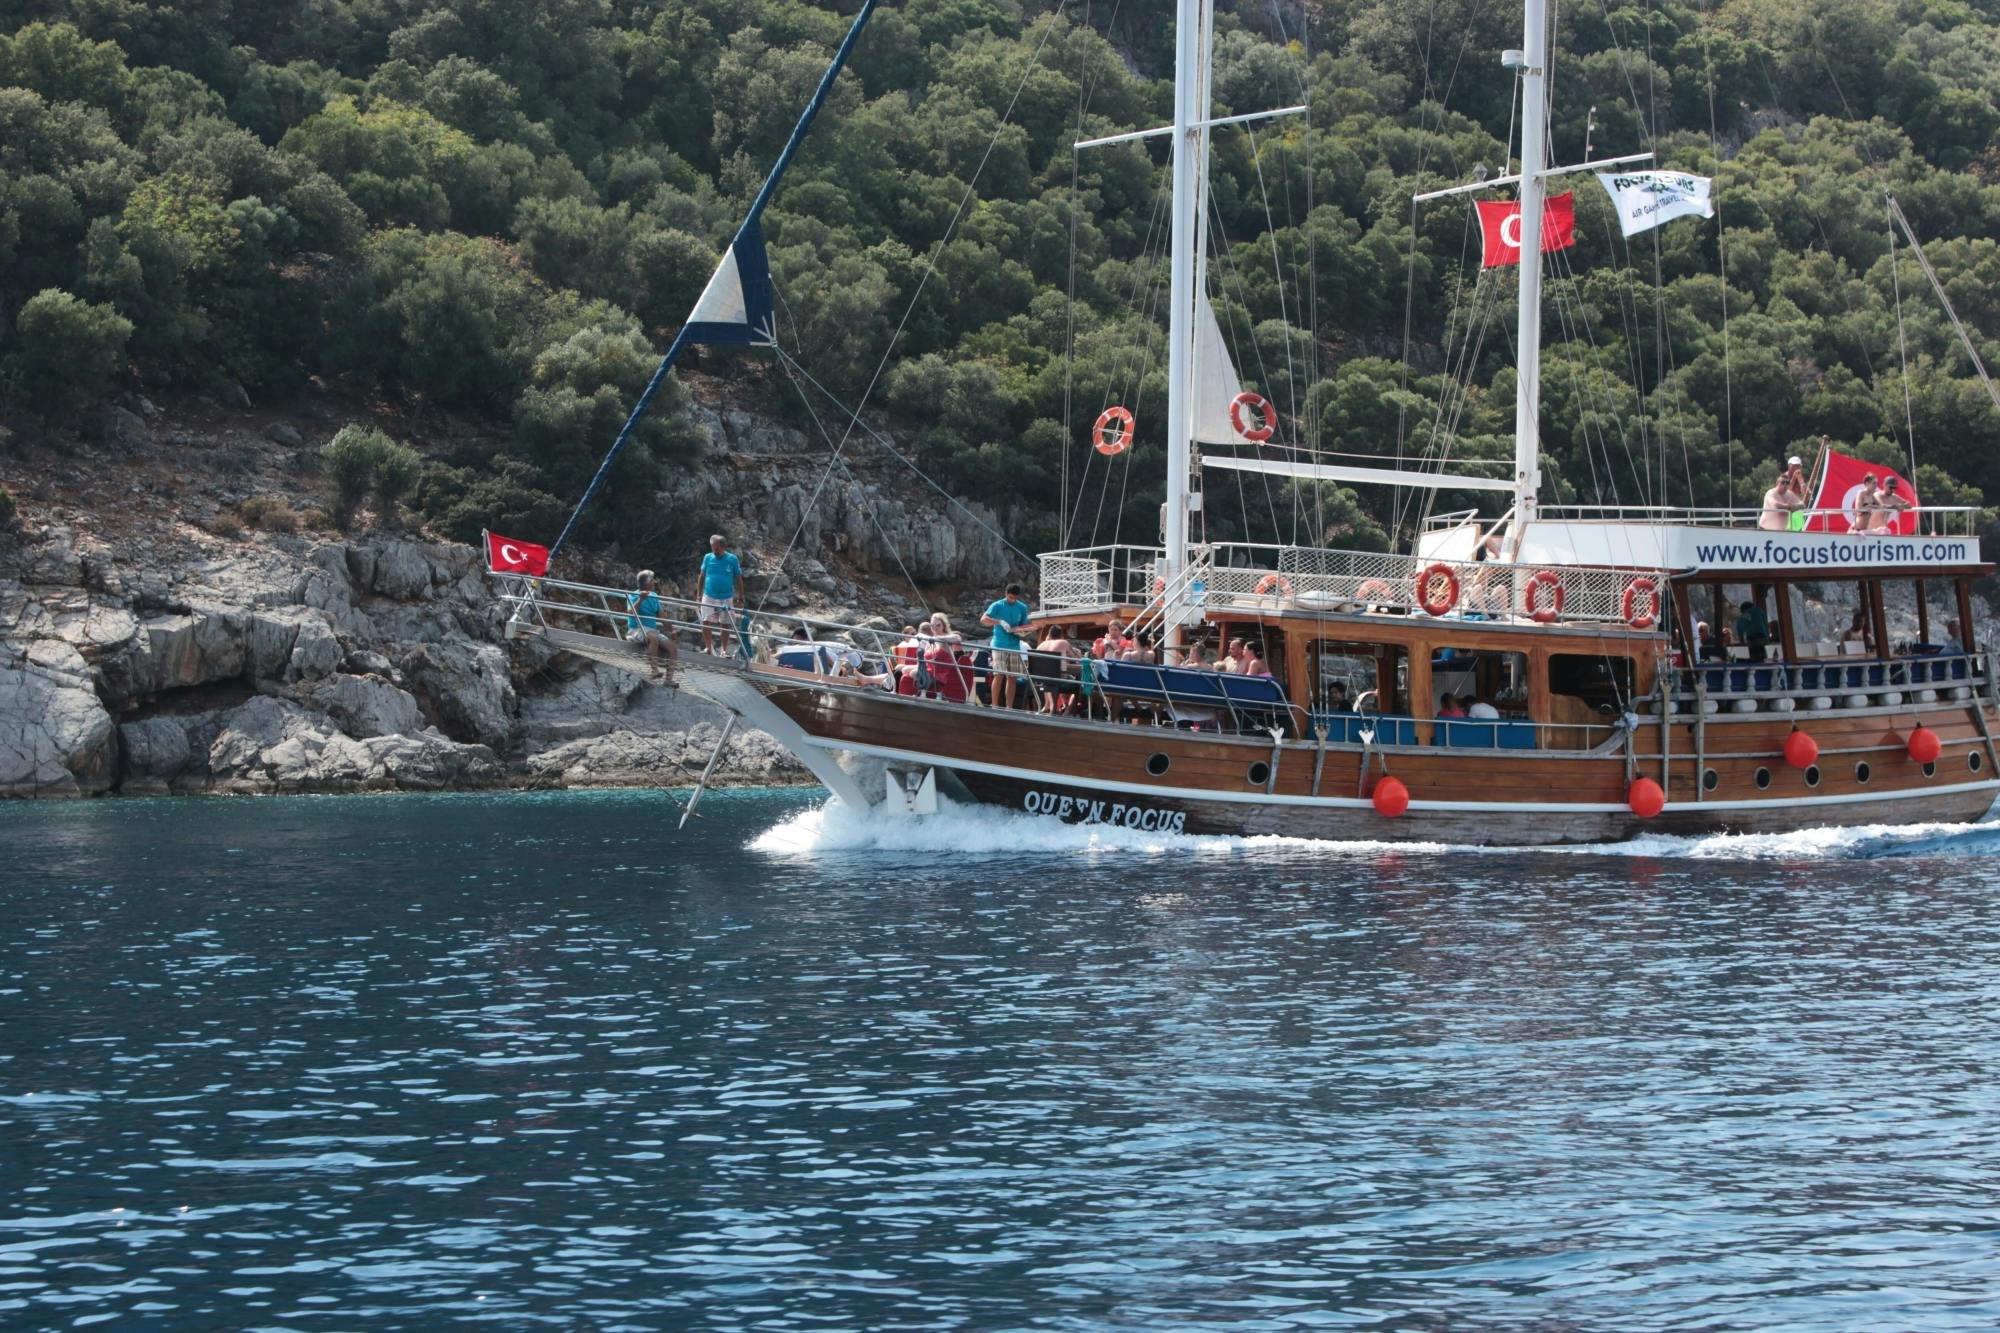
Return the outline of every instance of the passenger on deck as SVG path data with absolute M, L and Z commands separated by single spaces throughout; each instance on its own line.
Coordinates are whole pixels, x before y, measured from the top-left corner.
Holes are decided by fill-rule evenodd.
M 936 696 L 948 702 L 963 703 L 973 700 L 974 671 L 971 662 L 961 650 L 957 636 L 953 635 L 933 643 L 926 654 L 926 664 L 933 683 Z
M 1764 611 L 1753 601 L 1745 601 L 1741 606 L 1736 625 L 1737 637 L 1747 648 L 1750 661 L 1761 662 L 1767 660 L 1767 650 L 1770 639 L 1768 619 Z
M 1465 715 L 1470 719 L 1485 720 L 1497 720 L 1500 716 L 1496 707 L 1490 703 L 1474 698 L 1466 709 Z
M 1329 688 L 1325 701 L 1325 710 L 1333 712 L 1349 712 L 1352 707 L 1345 683 L 1335 682 Z
M 1046 713 L 1066 712 L 1073 696 L 1077 651 L 1060 626 L 1052 626 L 1035 649 L 1030 661 L 1032 682 L 1041 695 L 1040 711 Z
M 700 569 L 702 584 L 699 612 L 704 652 L 716 652 L 715 643 L 719 637 L 722 652 L 729 653 L 734 626 L 734 606 L 741 569 L 739 557 L 728 551 L 725 535 L 718 533 L 710 537 L 710 550 L 702 559 Z
M 1093 645 L 1099 658 L 1116 658 L 1123 653 L 1127 645 L 1124 623 L 1114 618 L 1109 623 L 1105 633 L 1096 640 Z
M 1865 533 L 1874 530 L 1877 519 L 1877 511 L 1880 506 L 1880 490 L 1876 476 L 1872 472 L 1864 475 L 1859 493 L 1854 502 L 1854 516 L 1850 523 L 1850 532 Z
M 1909 498 L 1900 492 L 1900 479 L 1892 476 L 1885 479 L 1881 489 L 1877 494 L 1872 525 L 1866 530 L 1873 533 L 1890 533 L 1898 530 L 1901 514 L 1913 507 Z
M 1239 674 L 1249 677 L 1261 677 L 1274 680 L 1273 675 L 1263 657 L 1263 646 L 1260 640 L 1250 640 L 1243 643 L 1244 656 L 1239 659 Z
M 1188 644 L 1183 654 L 1180 665 L 1188 669 L 1211 670 L 1213 665 L 1206 660 L 1206 649 L 1202 640 L 1197 639 Z
M 1789 528 L 1792 514 L 1804 508 L 1807 500 L 1802 492 L 1794 488 L 1788 474 L 1782 474 L 1773 486 L 1765 492 L 1758 527 L 1764 530 L 1784 531 Z
M 1459 703 L 1455 695 L 1449 691 L 1441 696 L 1436 716 L 1440 718 L 1463 718 L 1467 716 L 1466 710 Z
M 637 587 L 627 598 L 626 638 L 629 642 L 642 645 L 654 676 L 672 683 L 673 668 L 677 663 L 677 647 L 671 638 L 659 629 L 661 602 L 655 590 L 655 572 L 646 568 L 638 572 L 635 580 Z M 669 665 L 664 671 L 659 662 L 663 653 Z
M 1020 584 L 1011 583 L 1006 586 L 1003 597 L 991 603 L 981 617 L 981 625 L 992 629 L 991 662 L 993 701 L 996 706 L 1010 709 L 1015 706 L 1018 679 L 1027 674 L 1027 665 L 1023 654 L 1026 644 L 1014 631 L 1023 626 L 1031 614 Z
M 1216 666 L 1218 670 L 1231 674 L 1242 674 L 1245 645 L 1244 640 L 1239 637 L 1228 640 L 1225 654 Z
M 933 643 L 944 642 L 956 646 L 962 644 L 962 636 L 952 629 L 947 616 L 942 611 L 932 615 L 926 625 L 923 637 L 929 639 Z

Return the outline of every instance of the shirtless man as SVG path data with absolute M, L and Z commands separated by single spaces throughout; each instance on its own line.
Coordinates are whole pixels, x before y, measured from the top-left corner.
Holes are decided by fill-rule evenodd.
M 1901 514 L 1913 507 L 1907 496 L 1901 493 L 1899 478 L 1892 476 L 1885 479 L 1881 490 L 1877 492 L 1874 522 L 1866 530 L 1875 533 L 1888 533 L 1898 531 Z

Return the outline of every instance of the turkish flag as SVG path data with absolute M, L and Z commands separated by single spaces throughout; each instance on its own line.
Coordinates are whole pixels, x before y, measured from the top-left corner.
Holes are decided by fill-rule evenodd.
M 1917 531 L 1918 495 L 1913 485 L 1896 471 L 1829 450 L 1826 455 L 1825 468 L 1818 491 L 1811 508 L 1816 511 L 1839 511 L 1811 514 L 1805 530 L 1843 533 L 1864 531 L 1870 526 L 1861 513 L 1863 495 L 1871 477 L 1876 488 L 1886 488 L 1887 481 L 1893 478 L 1898 483 L 1893 494 L 1909 502 L 1882 531 L 1906 535 Z
M 1482 229 L 1482 266 L 1492 267 L 1519 264 L 1521 245 L 1521 206 L 1519 202 L 1497 201 L 1477 201 L 1476 205 Z M 1573 192 L 1545 198 L 1540 249 L 1545 253 L 1570 248 L 1574 238 L 1574 205 Z
M 490 571 L 498 573 L 517 574 L 539 577 L 547 575 L 550 556 L 549 548 L 487 532 L 485 535 Z

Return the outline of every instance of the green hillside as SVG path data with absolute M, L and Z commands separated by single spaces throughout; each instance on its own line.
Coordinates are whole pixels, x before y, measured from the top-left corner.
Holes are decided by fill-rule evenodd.
M 551 536 L 715 262 L 854 10 L 793 0 L 0 0 L 0 359 L 9 413 L 58 422 L 132 385 L 241 385 L 279 394 L 313 376 L 402 406 L 489 421 L 504 446 L 427 459 L 412 499 L 437 529 L 464 538 L 483 524 Z M 1989 361 L 2000 346 L 2000 14 L 1948 0 L 1731 0 L 1715 7 L 1563 7 L 1551 142 L 1558 161 L 1655 149 L 1664 164 L 1716 175 L 1722 225 L 1684 219 L 1624 245 L 1601 190 L 1577 177 L 1578 238 L 1548 296 L 1545 432 L 1556 496 L 1588 501 L 1754 501 L 1784 453 L 1827 438 L 1886 462 L 1916 456 L 1925 500 L 1965 502 L 2000 492 L 2000 419 L 1905 246 L 1892 266 L 1884 190 L 1897 195 Z M 783 337 L 803 365 L 847 403 L 860 399 L 902 328 L 870 405 L 944 485 L 1010 510 L 1022 543 L 1151 538 L 1161 462 L 1164 152 L 1156 143 L 1072 152 L 1072 140 L 1169 118 L 1167 6 L 906 0 L 880 12 L 766 221 Z M 1210 279 L 1242 370 L 1317 448 L 1367 454 L 1422 451 L 1450 423 L 1460 457 L 1511 454 L 1511 298 L 1503 279 L 1478 280 L 1478 239 L 1462 200 L 1412 214 L 1409 196 L 1503 164 L 1513 83 L 1496 54 L 1520 41 L 1517 11 L 1463 0 L 1225 4 L 1217 22 L 1216 98 L 1230 112 L 1310 100 L 1312 116 L 1217 135 Z M 1260 487 L 1211 491 L 1209 535 L 1267 532 L 1374 544 L 1410 513 L 1383 497 L 1269 495 Z M 583 535 L 600 543 L 659 528 L 650 497 L 664 469 L 701 465 L 690 428 L 657 411 Z M 706 352 L 693 360 L 742 403 L 810 422 L 799 388 L 761 352 Z M 1119 400 L 1140 410 L 1140 446 L 1109 466 L 1082 445 L 1097 408 Z

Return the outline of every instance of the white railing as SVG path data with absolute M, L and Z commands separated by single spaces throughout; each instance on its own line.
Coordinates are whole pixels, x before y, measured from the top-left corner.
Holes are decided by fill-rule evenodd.
M 1494 562 L 1430 560 L 1408 555 L 1224 542 L 1195 549 L 1189 565 L 1202 567 L 1204 607 L 1273 612 L 1288 607 L 1327 611 L 1410 613 L 1418 611 L 1506 620 L 1525 617 L 1579 624 L 1627 624 L 1631 619 L 1625 596 L 1637 578 L 1651 579 L 1652 621 L 1659 622 L 1667 584 L 1663 573 L 1575 565 L 1547 566 Z M 1065 612 L 1147 606 L 1153 601 L 1152 572 L 1164 554 L 1158 549 L 1119 547 L 1060 552 L 1043 557 L 1042 609 Z M 1054 561 L 1061 581 L 1052 593 L 1048 571 Z M 1098 552 L 1116 552 L 1121 564 L 1108 566 Z
M 1725 528 L 1757 528 L 1764 513 L 1762 506 L 1720 507 L 1700 507 L 1574 504 L 1541 506 L 1537 513 L 1542 520 L 1564 522 L 1619 522 Z M 1969 536 L 1974 534 L 1980 509 L 1967 506 L 1927 506 L 1904 512 L 1916 516 L 1918 534 L 1937 536 Z M 1828 518 L 1830 530 L 1844 536 L 1850 532 L 1847 514 L 1838 508 L 1804 510 L 1809 518 Z

